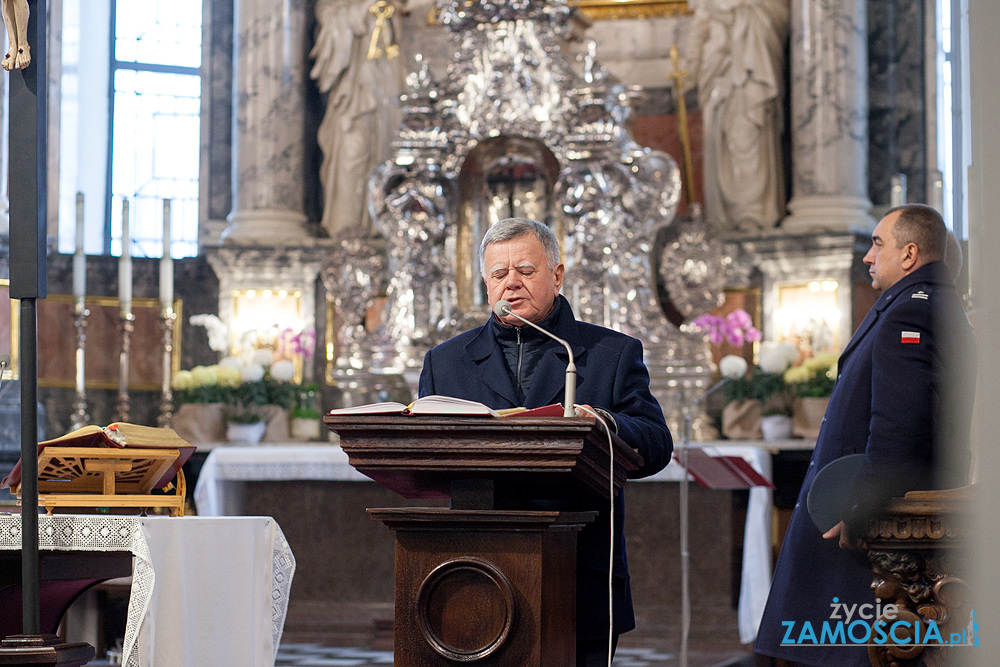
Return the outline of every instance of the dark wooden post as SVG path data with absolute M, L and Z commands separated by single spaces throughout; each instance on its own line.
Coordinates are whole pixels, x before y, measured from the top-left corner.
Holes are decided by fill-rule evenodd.
M 0 665 L 26 665 L 43 664 L 70 667 L 84 664 L 94 656 L 94 648 L 87 644 L 63 644 L 58 637 L 40 634 L 40 582 L 38 544 L 37 421 L 37 300 L 47 296 L 46 259 L 47 92 L 48 74 L 46 54 L 48 17 L 44 0 L 28 0 L 29 17 L 27 34 L 31 52 L 31 62 L 27 68 L 10 70 L 9 103 L 10 285 L 10 297 L 20 299 L 20 346 L 22 499 L 22 634 L 5 638 L 0 644 Z

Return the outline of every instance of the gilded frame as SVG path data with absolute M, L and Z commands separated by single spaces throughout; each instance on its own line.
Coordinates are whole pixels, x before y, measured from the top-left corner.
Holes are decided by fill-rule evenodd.
M 37 383 L 39 387 L 70 388 L 75 387 L 75 362 L 76 334 L 73 311 L 74 297 L 70 295 L 50 295 L 37 301 L 39 362 Z M 89 389 L 117 389 L 120 358 L 119 299 L 115 297 L 93 296 L 87 295 L 85 302 L 90 314 L 87 319 L 86 340 L 87 369 L 85 387 Z M 162 387 L 162 322 L 160 301 L 154 298 L 139 298 L 132 301 L 135 328 L 130 339 L 130 390 L 159 391 Z M 15 379 L 19 376 L 19 357 L 19 300 L 7 298 L 10 308 L 11 372 L 3 377 Z M 176 375 L 181 363 L 181 323 L 183 319 L 183 302 L 175 299 L 174 306 L 176 317 L 172 338 L 171 372 Z M 0 281 L 0 289 L 9 288 L 6 281 Z M 0 328 L 4 324 L 0 316 Z M 45 358 L 40 356 L 44 348 Z
M 641 19 L 682 15 L 692 13 L 686 0 L 576 0 L 574 4 L 585 16 L 591 20 Z

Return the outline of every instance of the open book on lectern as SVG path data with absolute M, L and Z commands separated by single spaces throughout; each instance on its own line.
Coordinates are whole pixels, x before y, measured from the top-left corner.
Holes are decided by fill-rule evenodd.
M 154 482 L 152 488 L 162 488 L 170 482 L 195 450 L 195 446 L 184 440 L 171 429 L 145 426 L 122 422 L 117 422 L 104 427 L 93 425 L 86 426 L 59 437 L 38 443 L 37 450 L 40 455 L 48 447 L 133 449 L 178 450 L 178 455 Z M 0 483 L 0 488 L 16 488 L 21 482 L 21 460 Z
M 563 415 L 562 405 L 554 404 L 532 409 L 518 408 L 495 410 L 480 402 L 440 395 L 429 395 L 417 399 L 408 405 L 397 402 L 383 402 L 330 410 L 327 414 L 332 416 L 393 414 L 410 415 L 451 415 L 504 417 L 509 416 L 535 416 L 542 417 Z

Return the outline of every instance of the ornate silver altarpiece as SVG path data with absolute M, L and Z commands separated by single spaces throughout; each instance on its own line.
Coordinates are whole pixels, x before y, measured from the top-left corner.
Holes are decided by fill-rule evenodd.
M 632 104 L 642 91 L 616 83 L 596 60 L 592 41 L 577 57 L 568 57 L 561 48 L 569 36 L 573 11 L 564 0 L 439 2 L 440 18 L 458 51 L 440 83 L 419 56 L 402 98 L 402 123 L 392 157 L 372 174 L 368 193 L 372 219 L 386 242 L 383 256 L 376 241 L 346 238 L 322 275 L 337 300 L 337 311 L 347 317 L 338 331 L 336 362 L 332 379 L 343 391 L 345 404 L 372 400 L 389 377 L 403 378 L 412 390 L 425 352 L 450 336 L 482 323 L 488 313 L 476 252 L 487 227 L 504 217 L 523 216 L 546 222 L 561 240 L 567 272 L 563 292 L 581 319 L 616 329 L 643 340 L 654 392 L 673 426 L 679 424 L 681 408 L 711 383 L 712 370 L 706 342 L 683 323 L 719 304 L 727 268 L 721 243 L 712 239 L 699 215 L 674 222 L 681 191 L 680 171 L 671 155 L 639 146 L 628 130 Z M 384 261 L 387 301 L 379 329 L 370 334 L 359 324 L 377 293 Z M 707 424 L 698 419 L 695 431 L 706 435 Z

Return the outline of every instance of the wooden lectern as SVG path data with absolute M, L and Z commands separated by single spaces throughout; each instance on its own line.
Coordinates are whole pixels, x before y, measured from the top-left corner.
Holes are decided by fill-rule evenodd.
M 607 437 L 593 418 L 407 416 L 402 415 L 326 416 L 323 422 L 338 435 L 352 467 L 406 498 L 451 498 L 451 508 L 369 509 L 370 515 L 396 531 L 394 663 L 397 667 L 430 667 L 460 664 L 512 667 L 573 667 L 575 663 L 575 584 L 577 531 L 597 515 L 594 511 L 565 512 L 529 510 L 531 499 L 585 499 L 586 507 L 600 508 L 625 481 L 627 472 L 642 465 L 640 454 L 613 435 L 613 477 Z

